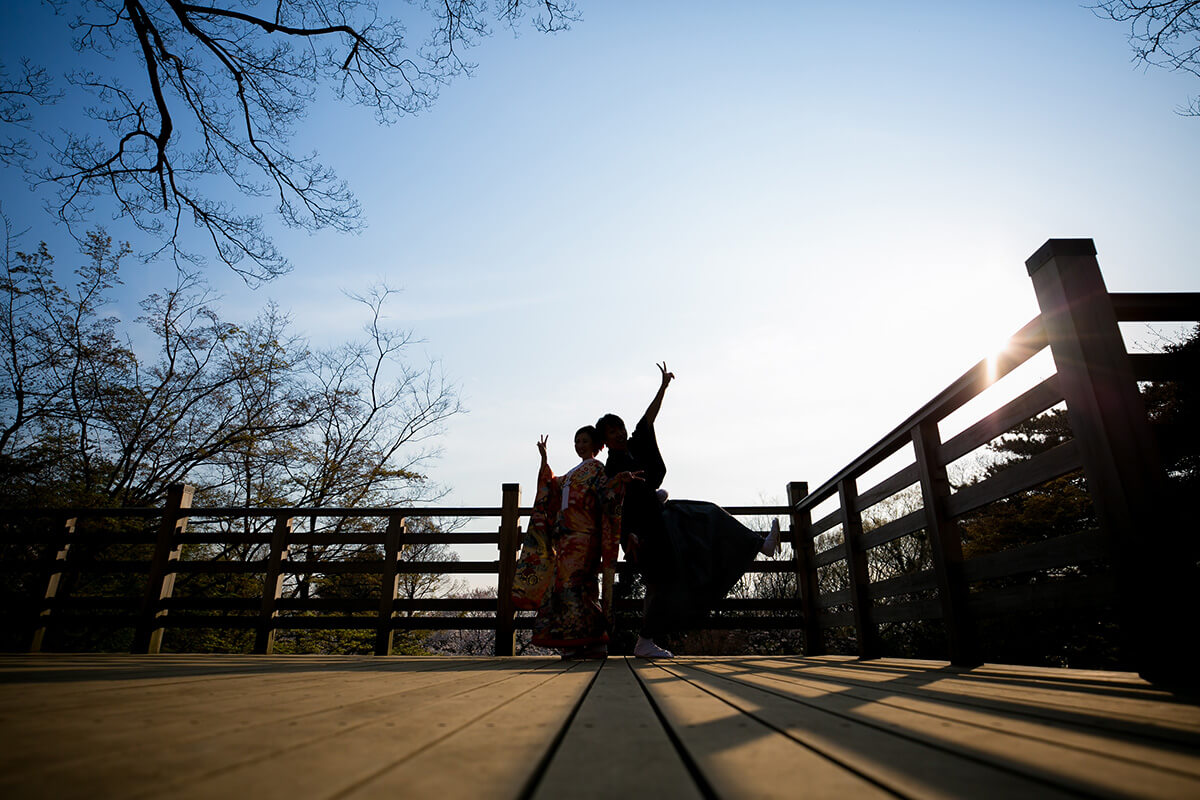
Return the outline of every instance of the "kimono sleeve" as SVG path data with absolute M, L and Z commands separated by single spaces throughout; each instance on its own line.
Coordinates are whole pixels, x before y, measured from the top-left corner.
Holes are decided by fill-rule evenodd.
M 596 492 L 599 507 L 601 542 L 601 562 L 603 567 L 611 567 L 616 564 L 620 542 L 622 515 L 625 485 L 599 471 L 596 477 Z
M 543 466 L 539 471 L 537 483 L 537 490 L 531 512 L 527 536 L 534 536 L 548 545 L 550 531 L 557 517 L 561 503 L 559 481 L 548 466 Z
M 528 527 L 516 565 L 511 597 L 514 607 L 523 610 L 535 610 L 540 606 L 544 595 L 553 579 L 554 568 L 553 555 L 550 545 L 550 530 L 557 516 L 560 494 L 557 490 L 558 481 L 548 468 L 543 468 L 538 475 L 538 488 Z

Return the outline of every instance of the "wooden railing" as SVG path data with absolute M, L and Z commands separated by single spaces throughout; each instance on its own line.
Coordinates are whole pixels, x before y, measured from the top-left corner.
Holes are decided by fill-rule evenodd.
M 966 666 L 980 661 L 976 627 L 981 618 L 1048 607 L 1110 604 L 1117 610 L 1126 662 L 1150 668 L 1178 657 L 1180 642 L 1163 618 L 1184 610 L 1164 602 L 1163 584 L 1171 580 L 1170 559 L 1183 560 L 1183 552 L 1166 544 L 1165 472 L 1158 452 L 1161 435 L 1150 426 L 1138 389 L 1138 381 L 1195 380 L 1171 354 L 1128 354 L 1117 323 L 1124 321 L 1200 321 L 1200 294 L 1108 294 L 1103 283 L 1091 240 L 1050 240 L 1026 262 L 1042 313 L 1016 333 L 998 359 L 980 362 L 838 473 L 811 492 L 803 483 L 789 486 L 808 654 L 820 653 L 825 630 L 852 626 L 860 658 L 880 656 L 880 624 L 940 618 L 952 662 Z M 965 560 L 960 520 L 973 512 L 1081 469 L 1100 528 Z M 1065 402 L 1073 439 L 954 492 L 947 475 L 947 466 L 1049 408 Z M 1048 346 L 1056 373 L 942 442 L 938 423 Z M 919 533 L 927 539 L 932 567 L 872 583 L 867 565 L 873 548 Z M 864 533 L 863 512 L 911 487 L 919 488 L 920 508 Z M 1056 569 L 1060 576 L 1099 558 L 1111 562 L 1111 575 L 990 587 L 999 581 Z M 817 571 L 837 566 L 844 570 L 848 586 L 823 595 Z M 859 487 L 860 478 L 879 464 L 908 461 L 868 487 Z M 840 525 L 840 544 L 816 553 L 813 542 Z M 813 509 L 832 499 L 834 509 L 813 521 Z
M 801 481 L 787 484 L 787 505 L 730 507 L 734 515 L 789 516 L 793 557 L 786 561 L 758 561 L 751 571 L 793 573 L 794 597 L 725 600 L 710 624 L 713 628 L 802 629 L 806 653 L 820 654 L 830 628 L 851 629 L 860 658 L 881 655 L 880 625 L 921 620 L 941 621 L 950 660 L 965 665 L 978 662 L 977 624 L 986 617 L 1050 606 L 1108 605 L 1116 609 L 1129 662 L 1154 666 L 1178 656 L 1163 609 L 1172 545 L 1150 535 L 1166 528 L 1163 462 L 1158 447 L 1178 444 L 1151 429 L 1138 389 L 1138 381 L 1194 380 L 1170 354 L 1127 354 L 1119 321 L 1200 321 L 1200 294 L 1109 294 L 1103 284 L 1091 240 L 1049 240 L 1027 263 L 1042 313 L 1016 333 L 997 360 L 983 360 L 814 491 Z M 518 484 L 504 484 L 499 508 L 192 508 L 190 487 L 172 487 L 164 509 L 58 511 L 50 533 L 20 528 L 27 515 L 5 511 L 6 542 L 36 544 L 45 552 L 41 564 L 5 564 L 7 570 L 37 571 L 42 594 L 19 615 L 29 622 L 31 650 L 40 649 L 48 626 L 63 612 L 104 614 L 109 623 L 135 627 L 134 651 L 158 653 L 166 626 L 254 629 L 256 653 L 272 653 L 276 631 L 289 628 L 374 629 L 376 654 L 389 654 L 395 630 L 495 629 L 497 655 L 513 654 L 514 631 L 531 621 L 515 615 L 508 601 L 523 517 Z M 1096 528 L 994 553 L 964 559 L 961 520 L 995 503 L 1080 469 L 1095 508 Z M 946 468 L 1029 419 L 1064 402 L 1074 438 L 992 476 L 954 490 Z M 1055 373 L 943 441 L 940 423 L 1048 346 Z M 496 575 L 497 599 L 405 599 L 396 596 L 398 576 L 404 573 Z M 142 598 L 61 597 L 61 577 L 73 569 L 148 574 Z M 318 573 L 378 575 L 379 593 L 354 599 L 283 596 L 285 577 Z M 225 573 L 262 575 L 262 596 L 235 598 L 174 597 L 175 575 Z M 931 566 L 872 580 L 872 550 L 917 536 Z M 497 560 L 416 562 L 402 559 L 404 545 L 423 543 L 496 546 Z M 120 562 L 72 561 L 72 547 L 82 541 L 152 546 L 149 559 Z M 408 533 L 405 520 L 424 516 L 500 519 L 497 531 Z M 267 557 L 251 561 L 182 559 L 183 547 L 204 544 L 262 546 Z M 372 544 L 380 555 L 366 560 L 298 560 L 299 547 Z M 904 493 L 918 497 L 913 509 L 865 530 L 863 513 Z M 272 518 L 271 528 L 255 533 L 205 532 L 197 520 Z M 88 532 L 94 518 L 158 520 L 157 528 L 130 533 Z M 372 518 L 378 531 L 315 533 L 319 518 Z M 1112 570 L 1071 581 L 1071 569 L 1104 559 Z M 1061 580 L 1021 583 L 1004 580 L 1057 569 Z M 626 599 L 617 604 L 617 614 L 636 618 L 641 601 Z M 865 475 L 898 461 L 903 463 L 861 488 Z M 309 520 L 308 531 L 292 529 L 296 519 Z
M 6 609 L 8 623 L 28 626 L 29 651 L 40 652 L 50 625 L 85 624 L 134 629 L 133 652 L 159 653 L 166 627 L 254 630 L 254 653 L 273 653 L 277 631 L 287 629 L 374 630 L 376 654 L 391 654 L 396 630 L 495 630 L 497 655 L 513 655 L 515 630 L 531 627 L 532 619 L 516 615 L 509 601 L 522 524 L 531 509 L 520 506 L 519 484 L 503 484 L 500 507 L 350 508 L 193 508 L 191 486 L 171 486 L 164 508 L 86 509 L 59 511 L 4 512 L 4 544 L 42 550 L 41 560 L 6 559 L 0 566 L 7 573 L 39 576 L 44 592 L 23 607 Z M 396 594 L 400 575 L 407 574 L 496 576 L 497 598 L 400 597 Z M 284 596 L 286 577 L 361 574 L 378 578 L 378 592 L 352 598 Z M 215 576 L 234 574 L 261 577 L 262 595 L 235 597 L 178 596 L 174 591 L 176 575 Z M 62 591 L 64 574 L 147 575 L 143 596 L 72 596 Z M 420 561 L 403 558 L 405 545 L 494 545 L 498 558 L 484 561 Z M 721 605 L 722 610 L 759 612 L 747 624 L 763 627 L 796 627 L 795 616 L 764 617 L 761 611 L 793 611 L 795 604 L 782 601 L 729 600 Z M 408 532 L 407 521 L 418 517 L 500 519 L 495 531 Z M 256 547 L 262 556 L 250 559 L 186 559 L 187 549 L 210 545 Z M 369 547 L 364 557 L 303 558 L 307 548 L 331 546 Z M 141 558 L 78 558 L 81 547 L 92 552 L 112 545 L 143 549 Z M 254 519 L 271 521 L 256 532 L 242 533 L 210 529 L 215 522 L 235 520 L 245 524 Z M 320 531 L 318 520 L 366 521 L 365 530 Z M 730 509 L 739 514 L 787 514 L 787 506 L 752 506 Z M 641 604 L 636 599 L 618 601 L 616 611 L 625 617 L 636 616 Z M 755 572 L 788 570 L 786 561 L 755 565 Z M 296 520 L 304 520 L 309 530 L 295 530 Z M 120 520 L 140 524 L 114 527 L 111 523 Z

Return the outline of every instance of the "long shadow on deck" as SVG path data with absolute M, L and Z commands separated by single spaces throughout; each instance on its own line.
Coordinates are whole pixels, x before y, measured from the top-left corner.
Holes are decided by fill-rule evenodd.
M 869 694 L 886 691 L 941 706 L 977 708 L 1009 718 L 1104 729 L 1106 734 L 1121 734 L 1181 745 L 1187 748 L 1200 748 L 1200 733 L 1163 725 L 1157 704 L 1169 704 L 1183 709 L 1197 706 L 1194 699 L 1146 684 L 1142 687 L 1122 687 L 1063 677 L 1023 677 L 998 674 L 993 668 L 983 667 L 970 670 L 953 667 L 901 667 L 857 661 L 834 665 L 789 658 L 794 664 L 776 666 L 779 659 L 742 659 L 738 666 L 721 673 L 705 673 L 733 681 L 739 674 L 789 677 L 836 688 L 836 693 L 869 703 L 886 702 Z M 1141 709 L 1114 710 L 1102 708 L 1103 702 L 1092 710 L 1083 710 L 1084 702 L 1070 702 L 1074 697 L 1096 695 L 1098 700 L 1114 698 L 1140 702 Z M 1024 699 L 1003 699 L 987 690 L 1011 686 L 1026 690 Z M 894 674 L 885 680 L 855 679 L 853 673 Z M 948 681 L 961 684 L 959 692 L 937 686 Z M 688 661 L 685 666 L 700 668 L 704 660 Z
M 1147 773 L 1167 784 L 1167 797 L 1183 786 L 1200 790 L 1200 710 L 1188 700 L 1152 686 L 1124 686 L 1093 676 L 1007 675 L 1002 668 L 957 669 L 953 667 L 766 657 L 741 659 L 693 659 L 658 663 L 669 675 L 688 682 L 762 725 L 723 730 L 726 748 L 744 747 L 758 737 L 783 735 L 892 792 L 899 776 L 955 794 L 983 785 L 1019 778 L 1046 792 L 1114 794 L 1113 781 L 1123 777 L 1132 796 L 1159 794 L 1157 784 L 1138 784 L 1136 774 Z M 973 762 L 976 772 L 964 781 L 960 761 Z M 940 761 L 951 765 L 940 774 L 930 765 Z M 1078 762 L 1061 771 L 1055 762 Z M 1172 722 L 1172 711 L 1183 717 Z

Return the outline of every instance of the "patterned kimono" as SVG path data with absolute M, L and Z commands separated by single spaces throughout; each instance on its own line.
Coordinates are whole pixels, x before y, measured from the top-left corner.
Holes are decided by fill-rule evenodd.
M 556 478 L 547 466 L 539 474 L 538 489 L 525 546 L 532 550 L 541 541 L 543 548 L 533 564 L 522 552 L 523 565 L 518 567 L 518 582 L 543 583 L 544 587 L 533 628 L 533 643 L 544 647 L 559 648 L 585 646 L 607 642 L 606 622 L 599 603 L 599 591 L 596 578 L 601 566 L 615 566 L 618 550 L 623 487 L 615 485 L 606 477 L 603 463 L 593 458 L 583 461 L 565 475 Z

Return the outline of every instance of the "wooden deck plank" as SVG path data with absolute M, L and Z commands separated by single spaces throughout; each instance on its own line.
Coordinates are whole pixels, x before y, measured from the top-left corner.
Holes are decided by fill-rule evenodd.
M 207 715 L 216 719 L 222 709 L 237 715 L 228 724 L 246 724 L 247 717 L 262 721 L 276 717 L 292 717 L 311 712 L 311 707 L 353 702 L 357 693 L 376 694 L 382 664 L 377 662 L 373 671 L 321 668 L 318 681 L 311 665 L 277 667 L 274 673 L 218 677 L 208 681 L 186 677 L 174 682 L 156 682 L 139 695 L 135 684 L 113 685 L 108 690 L 77 695 L 68 703 L 55 702 L 57 695 L 49 685 L 46 691 L 30 691 L 39 684 L 26 685 L 20 695 L 30 697 L 47 696 L 47 701 L 23 708 L 0 701 L 0 712 L 7 714 L 28 713 L 24 724 L 28 733 L 35 734 L 44 726 L 53 726 L 58 733 L 88 737 L 91 731 L 101 731 L 109 745 L 122 730 L 140 735 L 137 723 L 149 717 L 162 717 L 162 735 L 186 735 L 190 726 L 183 718 L 202 698 Z M 448 659 L 441 663 L 423 663 L 415 673 L 414 682 L 450 679 L 438 674 L 461 667 L 464 662 Z M 501 660 L 479 661 L 479 669 L 506 669 Z M 414 672 L 409 666 L 396 670 L 388 663 L 387 672 Z M 8 754 L 0 753 L 0 768 Z M 0 686 L 0 699 L 9 694 Z
M 998 686 L 1033 687 L 1049 690 L 1060 689 L 1068 692 L 1064 697 L 1070 699 L 1073 692 L 1086 691 L 1102 696 L 1150 701 L 1159 700 L 1171 703 L 1174 696 L 1172 692 L 1152 685 L 1133 673 L 1125 672 L 985 664 L 974 668 L 955 667 L 944 661 L 923 661 L 903 659 L 881 659 L 865 662 L 845 657 L 789 657 L 782 660 L 791 661 L 796 669 L 841 668 L 859 676 L 863 680 L 872 680 L 872 675 L 878 675 L 880 680 L 893 680 L 901 676 L 917 682 L 927 681 L 930 676 L 949 677 L 993 683 Z M 768 656 L 756 656 L 744 659 L 747 666 L 779 658 Z M 1193 705 L 1185 700 L 1178 705 Z
M 264 663 L 259 664 L 244 656 L 216 655 L 192 656 L 141 656 L 135 655 L 81 656 L 52 654 L 35 658 L 0 656 L 0 696 L 6 697 L 5 707 L 17 711 L 36 709 L 60 711 L 93 705 L 92 696 L 104 695 L 115 709 L 124 709 L 131 703 L 155 704 L 178 697 L 180 687 L 200 687 L 227 684 L 231 692 L 243 692 L 242 683 L 255 680 L 281 686 L 291 683 L 311 683 L 310 673 L 334 671 L 348 674 L 377 670 L 379 665 L 372 657 L 322 656 L 258 656 Z M 448 659 L 429 658 L 394 664 L 393 669 L 419 672 L 441 668 Z M 15 686 L 57 686 L 55 691 L 30 693 L 23 691 L 6 692 L 6 687 Z M 39 668 L 36 658 L 41 658 L 46 667 Z
M 797 743 L 901 796 L 929 798 L 960 798 L 1069 797 L 1078 795 L 929 745 L 847 716 L 734 680 L 704 672 L 682 663 L 674 663 L 667 668 L 670 673 L 719 699 L 736 711 L 769 725 Z M 754 673 L 741 673 L 752 678 Z
M 384 670 L 389 674 L 408 672 L 418 675 L 431 675 L 473 664 L 504 668 L 504 661 L 496 659 L 481 659 L 471 662 L 448 659 L 440 664 L 422 664 L 419 669 L 398 669 L 391 663 L 377 662 L 372 669 L 340 669 L 333 665 L 317 669 L 309 665 L 280 665 L 272 672 L 243 675 L 224 675 L 208 680 L 186 677 L 173 681 L 148 683 L 144 692 L 139 692 L 135 681 L 125 681 L 62 700 L 56 684 L 30 683 L 13 692 L 0 684 L 0 698 L 5 699 L 4 708 L 11 713 L 63 713 L 84 712 L 101 716 L 106 720 L 119 720 L 123 717 L 141 715 L 154 711 L 162 714 L 194 705 L 196 697 L 203 697 L 207 704 L 237 702 L 267 707 L 278 705 L 275 698 L 293 696 L 300 689 L 327 695 L 332 691 L 353 691 L 356 687 L 373 685 Z
M 322 755 L 324 747 L 375 735 L 401 730 L 424 740 L 443 723 L 473 712 L 477 705 L 506 692 L 510 684 L 551 661 L 517 662 L 507 669 L 462 669 L 451 673 L 456 679 L 412 684 L 421 674 L 379 672 L 379 680 L 348 704 L 328 699 L 318 701 L 311 712 L 296 718 L 261 722 L 235 713 L 231 721 L 228 709 L 210 709 L 199 696 L 188 718 L 203 735 L 186 742 L 160 735 L 157 728 L 172 717 L 159 717 L 135 723 L 140 732 L 135 745 L 113 748 L 103 734 L 85 748 L 87 755 L 73 760 L 60 758 L 61 741 L 76 741 L 71 735 L 43 735 L 35 739 L 42 752 L 29 758 L 35 769 L 18 769 L 0 776 L 0 792 L 18 791 L 23 796 L 87 796 L 94 790 L 118 792 L 110 796 L 153 795 L 166 788 L 179 794 L 181 783 L 191 787 L 214 775 L 259 771 L 262 767 L 279 778 L 274 765 L 287 765 L 297 776 L 321 761 L 335 762 L 354 748 Z M 420 731 L 408 723 L 423 714 L 430 730 Z M 58 785 L 64 789 L 43 795 L 35 787 Z M 309 762 L 288 757 L 297 752 L 305 754 Z M 131 791 L 128 787 L 152 787 Z
M 748 717 L 729 704 L 687 682 L 679 680 L 659 662 L 652 664 L 642 662 L 634 665 L 635 673 L 663 714 L 714 794 L 723 798 L 793 798 L 801 794 L 807 798 L 882 798 L 893 796 L 870 781 L 791 739 L 780 735 L 761 721 Z
M 261 797 L 439 797 L 529 798 L 638 796 L 673 797 L 871 796 L 940 797 L 1200 797 L 1200 704 L 1128 674 L 989 665 L 966 671 L 938 662 L 838 657 L 696 657 L 654 662 L 614 657 L 602 666 L 546 659 L 430 658 L 327 656 L 143 656 L 46 654 L 0 658 L 0 797 L 13 798 Z
M 756 672 L 731 672 L 720 664 L 687 664 L 688 669 L 766 691 L 902 737 L 992 765 L 1070 791 L 1099 796 L 1122 797 L 1200 797 L 1200 780 L 1195 776 L 1144 764 L 1128 758 L 1114 758 L 1092 751 L 1064 746 L 1047 729 L 1036 739 L 1000 728 L 974 725 L 962 720 L 962 715 L 925 713 L 914 709 L 878 702 L 879 692 L 870 698 L 854 692 L 831 691 L 828 684 L 797 680 L 785 681 Z
M 1047 668 L 995 668 L 991 665 L 966 671 L 952 668 L 942 661 L 936 668 L 915 669 L 876 662 L 827 662 L 825 658 L 782 659 L 782 671 L 836 680 L 848 685 L 886 685 L 893 691 L 926 695 L 937 694 L 989 708 L 1020 709 L 1029 714 L 1097 727 L 1105 730 L 1174 740 L 1191 747 L 1200 745 L 1200 707 L 1194 701 L 1155 687 L 1128 673 L 1108 673 L 1105 679 L 1090 677 L 1104 673 L 1086 673 L 1075 679 L 1070 670 L 1060 670 L 1057 676 Z M 755 657 L 742 663 L 744 669 L 768 669 L 772 659 Z
M 650 786 L 655 800 L 698 800 L 703 797 L 642 690 L 627 657 L 612 657 L 605 664 L 578 711 L 533 795 L 533 800 L 557 800 L 562 797 L 577 800 L 608 800 L 614 797 L 635 798 L 646 794 Z
M 88 761 L 105 761 L 105 769 L 119 768 L 127 759 L 142 759 L 147 748 L 156 747 L 146 734 L 152 730 L 155 740 L 170 741 L 178 748 L 204 747 L 207 739 L 238 741 L 238 737 L 253 737 L 266 725 L 300 726 L 307 730 L 321 724 L 321 715 L 331 711 L 340 717 L 358 711 L 364 720 L 385 712 L 388 704 L 404 702 L 406 697 L 436 684 L 453 682 L 463 689 L 463 681 L 486 680 L 490 673 L 512 668 L 497 659 L 468 664 L 452 661 L 439 670 L 412 673 L 408 670 L 391 671 L 391 664 L 376 662 L 376 671 L 366 677 L 357 672 L 321 671 L 318 676 L 306 670 L 303 682 L 284 682 L 284 688 L 268 692 L 269 683 L 239 683 L 244 693 L 239 697 L 211 696 L 191 680 L 178 686 L 174 696 L 185 695 L 187 705 L 130 714 L 110 714 L 113 708 L 121 709 L 128 698 L 95 695 L 90 706 L 74 707 L 68 713 L 48 714 L 22 722 L 22 737 L 0 751 L 0 774 L 10 779 L 46 770 L 85 769 Z M 41 758 L 48 743 L 70 740 L 75 746 L 51 760 Z M 4 704 L 0 702 L 0 716 L 13 717 Z M 398 675 L 405 675 L 401 683 L 393 679 Z
M 555 670 L 544 670 L 554 674 L 521 694 L 484 707 L 488 710 L 446 734 L 399 758 L 391 747 L 390 763 L 348 791 L 337 793 L 339 800 L 393 799 L 400 797 L 476 800 L 506 800 L 523 796 L 536 777 L 536 772 L 601 670 L 599 662 L 576 662 Z
M 258 759 L 246 759 L 188 782 L 174 782 L 167 788 L 172 797 L 289 796 L 301 791 L 307 797 L 343 797 L 362 788 L 399 763 L 439 743 L 497 709 L 509 705 L 572 670 L 573 665 L 555 665 L 539 670 L 521 668 L 502 678 L 464 691 L 441 686 L 421 695 L 419 702 L 392 709 L 390 714 L 361 725 L 356 714 L 337 721 L 337 729 L 325 729 L 323 735 L 281 745 Z M 462 751 L 456 764 L 441 779 L 454 782 L 476 768 L 477 752 Z M 489 745 L 493 751 L 505 739 L 492 730 Z M 369 790 L 364 796 L 380 796 Z M 591 677 L 581 670 L 584 681 Z
M 1097 729 L 1089 720 L 1054 712 L 1049 714 L 1031 713 L 1027 708 L 995 703 L 983 708 L 962 701 L 969 698 L 950 697 L 934 692 L 922 693 L 920 689 L 900 693 L 892 683 L 880 689 L 869 683 L 843 683 L 847 688 L 839 695 L 907 710 L 941 719 L 948 719 L 1007 735 L 1015 735 L 1030 741 L 1060 745 L 1114 759 L 1171 771 L 1200 778 L 1200 749 L 1165 745 L 1159 738 L 1148 739 L 1133 733 L 1114 733 Z M 757 669 L 768 670 L 757 674 L 764 680 L 795 684 L 815 691 L 828 688 L 828 684 L 807 673 L 800 676 L 774 670 L 786 666 L 786 661 L 757 661 Z M 696 665 L 697 669 L 711 669 L 720 674 L 735 674 L 726 665 Z

